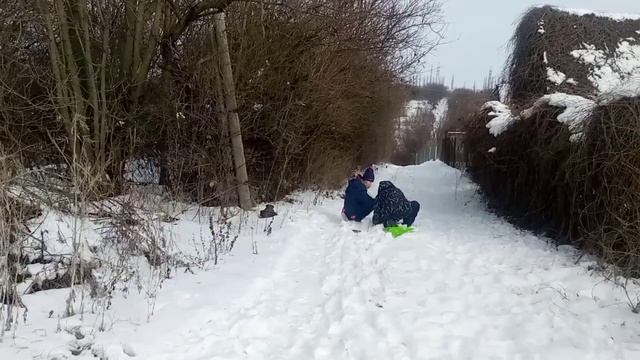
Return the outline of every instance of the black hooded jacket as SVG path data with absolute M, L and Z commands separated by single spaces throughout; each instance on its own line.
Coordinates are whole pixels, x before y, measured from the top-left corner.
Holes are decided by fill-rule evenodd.
M 389 221 L 397 222 L 404 218 L 411 212 L 411 203 L 406 198 L 402 191 L 396 187 L 389 181 L 382 181 L 379 185 L 378 193 L 372 221 L 374 225 L 382 224 Z

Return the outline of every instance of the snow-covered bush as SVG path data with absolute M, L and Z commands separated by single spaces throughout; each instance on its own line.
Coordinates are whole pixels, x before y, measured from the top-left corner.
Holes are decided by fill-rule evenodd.
M 544 7 L 532 8 L 523 18 L 517 28 L 508 73 L 509 102 L 505 104 L 492 102 L 475 115 L 467 128 L 466 147 L 469 157 L 469 172 L 486 197 L 490 206 L 520 226 L 542 232 L 554 238 L 560 243 L 572 243 L 614 265 L 628 276 L 640 277 L 640 214 L 637 210 L 640 167 L 640 89 L 636 74 L 640 65 L 640 32 L 640 16 L 622 16 Z

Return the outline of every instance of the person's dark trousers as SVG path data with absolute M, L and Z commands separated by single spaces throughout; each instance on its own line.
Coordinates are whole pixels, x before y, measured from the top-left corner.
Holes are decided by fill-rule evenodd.
M 409 213 L 403 218 L 403 224 L 410 226 L 414 223 L 418 213 L 420 209 L 420 204 L 416 201 L 412 201 L 411 200 Z

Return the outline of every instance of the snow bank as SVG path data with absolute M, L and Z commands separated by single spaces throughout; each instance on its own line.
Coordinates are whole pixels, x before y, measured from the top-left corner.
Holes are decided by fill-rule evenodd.
M 482 110 L 492 109 L 488 114 L 490 116 L 494 116 L 494 118 L 486 124 L 486 126 L 491 134 L 497 137 L 499 135 L 509 128 L 508 127 L 518 119 L 518 117 L 514 116 L 508 106 L 498 101 L 491 101 L 483 104 Z
M 588 256 L 580 256 L 574 248 L 552 246 L 549 241 L 514 227 L 486 210 L 486 204 L 476 195 L 477 187 L 468 177 L 438 161 L 407 167 L 384 166 L 376 175 L 377 180 L 392 180 L 409 198 L 422 204 L 414 232 L 395 239 L 367 220 L 357 224 L 340 221 L 341 198 L 322 198 L 311 191 L 292 198 L 292 203 L 277 204 L 279 215 L 273 222 L 257 218 L 255 213 L 243 220 L 243 231 L 231 253 L 218 268 L 173 272 L 156 292 L 148 293 L 132 287 L 126 295 L 109 298 L 109 310 L 87 298 L 85 316 L 59 317 L 69 291 L 55 290 L 24 296 L 29 316 L 0 340 L 0 359 L 154 360 L 197 359 L 422 359 L 637 359 L 640 355 L 640 324 L 627 306 L 627 295 L 620 287 L 587 270 L 598 264 Z M 198 208 L 182 212 L 173 231 L 187 241 L 208 228 L 207 215 L 198 216 Z M 640 290 L 631 280 L 627 289 L 631 299 L 636 299 Z M 252 251 L 253 242 L 260 244 L 259 255 Z
M 587 44 L 583 44 L 583 49 L 575 50 L 571 52 L 572 56 L 582 63 L 590 66 L 591 70 L 588 76 L 589 79 L 600 94 L 614 91 L 635 76 L 640 73 L 640 44 L 632 44 L 627 40 L 623 40 L 619 42 L 617 49 L 611 54 L 603 50 L 599 50 L 593 45 Z
M 254 212 L 242 214 L 233 209 L 208 208 L 163 200 L 152 195 L 143 197 L 132 194 L 88 205 L 90 216 L 80 218 L 67 213 L 44 208 L 41 216 L 28 222 L 27 227 L 32 233 L 24 243 L 23 254 L 32 264 L 27 265 L 29 277 L 17 287 L 28 310 L 13 308 L 13 317 L 18 320 L 12 326 L 12 334 L 0 332 L 0 359 L 101 359 L 110 360 L 127 359 L 143 350 L 148 351 L 155 346 L 158 333 L 167 334 L 183 321 L 180 312 L 200 301 L 202 306 L 216 306 L 217 299 L 241 296 L 234 289 L 242 271 L 252 275 L 266 270 L 259 262 L 269 259 L 269 247 L 275 246 L 282 226 L 269 224 Z M 71 281 L 62 277 L 68 274 L 75 241 L 80 248 L 78 258 L 92 263 L 89 270 L 95 279 L 85 287 L 75 286 L 76 295 L 70 305 L 76 315 L 66 316 L 66 304 L 71 288 L 57 289 L 57 284 L 64 286 Z M 241 267 L 228 266 L 229 273 L 217 271 L 214 276 L 205 272 L 219 266 L 233 255 L 241 259 Z M 122 206 L 124 202 L 145 204 L 145 208 L 137 209 Z M 118 223 L 120 213 L 128 224 L 115 228 L 112 223 Z M 152 253 L 147 250 L 156 250 L 165 261 L 159 264 Z M 258 261 L 254 255 L 259 248 L 268 257 Z M 282 207 L 294 205 L 287 204 L 277 208 L 281 214 L 289 213 Z M 144 335 L 138 332 L 142 326 L 149 324 Z M 35 288 L 49 290 L 30 293 Z M 9 312 L 0 304 L 3 315 Z M 297 198 L 293 197 L 292 202 L 299 205 Z M 158 356 L 142 356 L 144 360 Z M 313 199 L 309 197 L 305 201 L 310 204 Z M 49 285 L 41 286 L 45 279 Z M 198 290 L 200 295 L 191 297 Z M 242 240 L 236 242 L 242 232 Z
M 520 115 L 525 119 L 530 118 L 539 108 L 545 105 L 549 105 L 555 107 L 564 108 L 564 110 L 557 118 L 558 121 L 568 126 L 571 132 L 571 141 L 576 141 L 582 139 L 582 132 L 584 124 L 587 121 L 596 105 L 596 102 L 576 95 L 571 95 L 563 93 L 553 93 L 555 94 L 546 95 L 537 100 L 532 107 L 523 111 Z
M 636 97 L 640 96 L 640 76 L 635 76 L 630 79 L 624 83 L 614 88 L 607 93 L 602 94 L 599 100 L 601 104 L 607 104 L 611 102 L 619 100 L 623 98 L 630 97 Z
M 611 102 L 619 100 L 623 98 L 632 97 L 636 97 L 640 96 L 640 76 L 635 76 L 630 79 L 622 84 L 612 89 L 608 92 L 603 94 L 599 97 L 599 104 L 607 104 Z
M 556 10 L 574 15 L 581 16 L 589 16 L 589 15 L 611 19 L 617 21 L 637 20 L 640 19 L 640 14 L 626 13 L 615 13 L 596 11 L 586 9 L 572 8 L 554 7 Z

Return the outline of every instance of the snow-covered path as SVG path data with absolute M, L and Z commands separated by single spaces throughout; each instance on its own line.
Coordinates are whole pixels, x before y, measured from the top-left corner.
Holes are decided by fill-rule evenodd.
M 95 341 L 108 359 L 160 359 L 208 360 L 213 359 L 383 359 L 640 359 L 640 317 L 629 310 L 624 292 L 587 271 L 588 259 L 575 265 L 576 255 L 569 247 L 557 249 L 544 240 L 519 230 L 486 211 L 475 193 L 475 186 L 455 170 L 435 161 L 418 166 L 402 168 L 390 166 L 379 170 L 378 180 L 391 179 L 410 198 L 422 203 L 415 232 L 394 239 L 366 219 L 362 224 L 346 224 L 339 219 L 340 199 L 326 200 L 314 207 L 311 194 L 301 195 L 302 204 L 281 205 L 271 236 L 255 231 L 261 254 L 251 255 L 249 237 L 241 237 L 233 254 L 218 269 L 193 275 L 181 274 L 162 287 L 151 322 L 138 321 L 145 309 L 130 299 L 116 299 L 111 315 L 113 325 Z M 24 337 L 9 349 L 0 342 L 0 354 L 17 354 L 12 359 L 50 358 L 51 351 L 41 344 L 37 358 L 29 328 L 23 330 Z M 35 312 L 48 313 L 49 305 L 37 306 L 36 298 L 27 298 Z M 76 358 L 93 358 L 89 353 Z
M 485 211 L 473 194 L 475 188 L 454 170 L 437 162 L 415 167 L 382 169 L 378 177 L 391 179 L 411 198 L 422 202 L 423 208 L 417 223 L 418 231 L 395 239 L 364 222 L 359 233 L 353 231 L 355 225 L 342 223 L 338 217 L 339 201 L 330 201 L 317 208 L 292 210 L 290 236 L 272 270 L 249 285 L 242 299 L 229 299 L 229 306 L 221 309 L 202 309 L 201 316 L 192 317 L 162 351 L 148 358 L 179 359 L 582 359 L 634 359 L 640 356 L 640 326 L 637 315 L 630 312 L 620 291 L 589 276 L 584 265 L 574 265 L 575 258 L 569 250 L 557 251 L 539 238 L 517 230 Z

